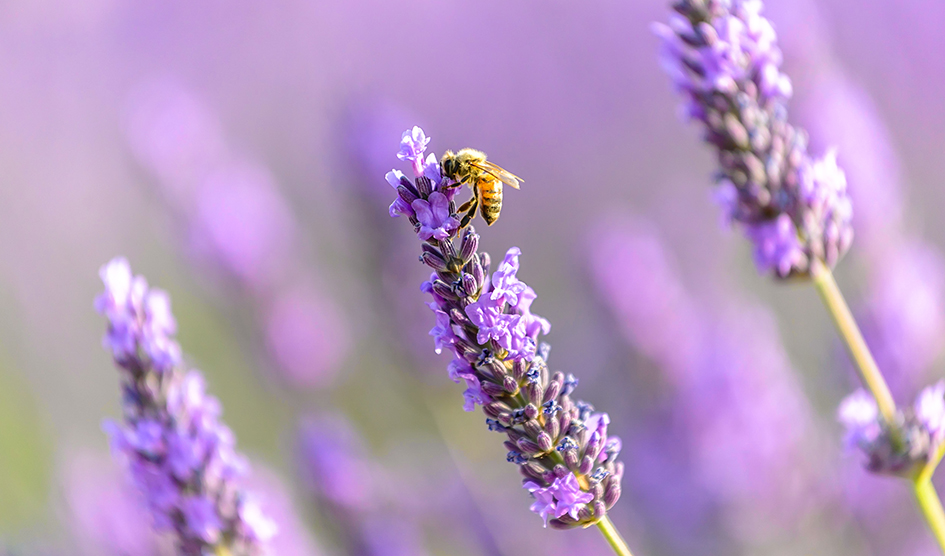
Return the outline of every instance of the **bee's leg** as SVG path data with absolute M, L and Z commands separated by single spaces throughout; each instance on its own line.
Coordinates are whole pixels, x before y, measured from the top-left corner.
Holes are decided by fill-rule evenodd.
M 460 206 L 457 210 L 457 213 L 461 213 L 468 212 L 470 208 L 471 205 L 477 200 L 474 196 Z
M 478 207 L 478 200 L 476 196 L 474 196 L 460 208 L 460 213 L 465 209 L 465 214 L 462 218 L 460 224 L 460 229 L 462 229 L 469 225 L 470 221 L 474 218 Z

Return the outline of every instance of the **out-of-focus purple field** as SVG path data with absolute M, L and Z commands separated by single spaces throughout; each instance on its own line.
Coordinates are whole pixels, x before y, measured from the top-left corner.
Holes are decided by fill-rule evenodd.
M 552 323 L 550 368 L 579 376 L 579 396 L 611 415 L 610 433 L 623 438 L 623 494 L 610 516 L 637 555 L 796 554 L 923 556 L 937 553 L 905 483 L 867 474 L 860 454 L 845 450 L 836 407 L 858 382 L 815 291 L 800 281 L 780 283 L 755 272 L 748 243 L 722 222 L 710 192 L 715 163 L 696 126 L 684 122 L 650 25 L 670 15 L 664 0 L 608 2 L 230 1 L 6 0 L 0 7 L 0 554 L 142 556 L 173 554 L 172 542 L 151 532 L 147 511 L 111 456 L 102 421 L 120 417 L 119 375 L 101 341 L 107 322 L 93 309 L 101 266 L 119 254 L 171 298 L 185 359 L 203 373 L 252 468 L 247 484 L 279 527 L 273 554 L 448 555 L 609 554 L 596 530 L 545 531 L 499 436 L 487 431 L 481 412 L 463 412 L 462 388 L 447 378 L 447 355 L 436 356 L 428 331 L 435 323 L 419 284 L 430 276 L 410 225 L 387 214 L 396 194 L 384 177 L 390 169 L 409 170 L 397 157 L 402 131 L 419 124 L 430 137 L 432 153 L 473 146 L 525 180 L 520 192 L 507 188 L 501 218 L 493 227 L 475 223 L 494 262 L 512 245 L 522 249 L 520 276 L 539 294 L 532 308 Z M 765 12 L 777 30 L 792 85 L 791 120 L 808 131 L 814 154 L 835 146 L 853 198 L 856 240 L 835 271 L 899 403 L 909 404 L 921 388 L 945 376 L 945 227 L 940 222 L 945 171 L 945 4 L 938 0 L 768 0 Z

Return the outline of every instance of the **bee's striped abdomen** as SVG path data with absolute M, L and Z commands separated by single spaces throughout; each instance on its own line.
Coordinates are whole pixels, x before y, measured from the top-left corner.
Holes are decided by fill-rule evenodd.
M 479 181 L 480 208 L 480 212 L 487 225 L 492 225 L 499 217 L 502 206 L 503 190 L 501 181 L 496 180 L 484 179 Z

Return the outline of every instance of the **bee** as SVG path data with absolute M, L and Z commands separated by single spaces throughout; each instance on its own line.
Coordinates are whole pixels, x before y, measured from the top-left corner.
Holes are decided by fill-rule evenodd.
M 459 213 L 465 213 L 461 221 L 460 227 L 466 227 L 475 216 L 477 208 L 489 227 L 499 218 L 503 196 L 503 183 L 518 190 L 523 179 L 488 161 L 485 152 L 463 147 L 457 154 L 447 150 L 441 159 L 440 163 L 442 174 L 460 184 L 469 184 L 473 194 L 471 199 L 458 208 Z

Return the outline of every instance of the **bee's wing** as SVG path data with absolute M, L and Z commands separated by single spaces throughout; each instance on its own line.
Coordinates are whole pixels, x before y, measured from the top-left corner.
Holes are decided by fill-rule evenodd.
M 516 189 L 520 189 L 520 183 L 524 181 L 523 179 L 488 161 L 477 161 L 475 162 L 470 162 L 470 164 L 491 175 L 506 184 Z

